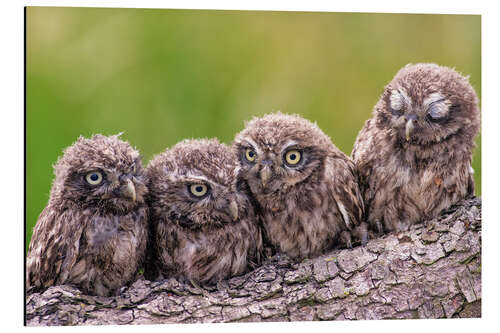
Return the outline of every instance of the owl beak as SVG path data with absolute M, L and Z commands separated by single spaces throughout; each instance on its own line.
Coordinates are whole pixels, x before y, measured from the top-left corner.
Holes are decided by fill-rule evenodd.
M 123 191 L 124 196 L 131 199 L 131 200 L 135 202 L 136 200 L 136 192 L 135 187 L 133 183 L 130 179 L 127 179 L 127 183 L 126 186 Z
M 233 221 L 236 221 L 238 218 L 238 207 L 235 201 L 233 199 L 230 203 L 229 208 Z
M 409 141 L 414 130 L 414 121 L 413 119 L 409 119 L 406 124 L 405 132 L 406 136 L 406 141 Z
M 269 180 L 271 176 L 271 169 L 268 167 L 270 166 L 265 166 L 261 169 L 260 174 L 261 182 L 263 187 L 266 187 Z

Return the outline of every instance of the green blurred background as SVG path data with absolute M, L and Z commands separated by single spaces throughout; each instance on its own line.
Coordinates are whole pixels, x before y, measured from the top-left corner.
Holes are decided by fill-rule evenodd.
M 278 110 L 288 113 L 297 113 L 317 123 L 345 153 L 350 154 L 356 135 L 370 114 L 384 87 L 398 70 L 407 63 L 432 62 L 452 67 L 467 75 L 481 98 L 481 17 L 476 15 L 442 15 L 280 12 L 89 8 L 28 7 L 27 11 L 26 122 L 26 215 L 27 245 L 38 216 L 47 203 L 53 175 L 52 167 L 65 146 L 71 145 L 79 135 L 124 133 L 122 137 L 142 151 L 144 164 L 155 154 L 185 138 L 200 137 L 216 137 L 229 144 L 236 133 L 242 129 L 244 120 Z M 479 137 L 473 163 L 476 180 L 476 193 L 481 194 L 481 146 Z

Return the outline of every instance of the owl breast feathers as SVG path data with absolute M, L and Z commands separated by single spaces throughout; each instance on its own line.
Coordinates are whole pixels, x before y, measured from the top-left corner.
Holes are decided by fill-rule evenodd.
M 366 229 L 362 221 L 363 203 L 358 186 L 358 177 L 354 164 L 349 157 L 342 153 L 316 125 L 298 116 L 275 113 L 259 118 L 255 118 L 247 124 L 245 129 L 236 135 L 233 145 L 233 149 L 239 160 L 239 180 L 246 184 L 257 204 L 267 238 L 277 249 L 293 258 L 301 258 L 315 256 L 339 243 L 350 246 L 351 234 L 365 242 L 366 238 Z
M 157 268 L 163 276 L 173 276 L 204 284 L 212 284 L 233 276 L 245 273 L 251 265 L 259 264 L 262 248 L 262 238 L 254 213 L 254 208 L 245 194 L 236 188 L 236 159 L 228 147 L 214 140 L 188 140 L 178 143 L 172 148 L 156 156 L 148 165 L 147 172 L 149 177 L 150 201 L 152 212 L 152 226 L 154 230 L 154 257 L 157 262 Z
M 375 106 L 372 118 L 366 121 L 355 142 L 352 156 L 359 170 L 366 211 L 366 219 L 377 232 L 406 230 L 410 225 L 436 215 L 442 210 L 456 203 L 474 192 L 473 172 L 471 167 L 472 151 L 475 146 L 474 139 L 479 130 L 480 118 L 477 97 L 468 80 L 452 69 L 432 64 L 416 64 L 403 67 L 385 88 L 381 97 Z
M 66 150 L 55 166 L 55 179 L 52 186 L 49 202 L 41 214 L 34 229 L 27 257 L 27 287 L 44 288 L 54 285 L 65 284 L 75 285 L 87 293 L 105 296 L 117 293 L 119 289 L 133 279 L 144 258 L 147 238 L 148 210 L 143 197 L 147 194 L 139 153 L 127 143 L 114 136 L 108 137 L 96 135 L 90 139 L 80 138 Z

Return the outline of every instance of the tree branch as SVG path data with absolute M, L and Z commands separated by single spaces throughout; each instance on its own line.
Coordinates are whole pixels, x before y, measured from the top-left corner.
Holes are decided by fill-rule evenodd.
M 219 322 L 372 319 L 467 317 L 481 317 L 481 201 L 478 197 L 465 201 L 425 224 L 413 226 L 408 232 L 387 235 L 370 241 L 366 246 L 332 251 L 320 257 L 298 263 L 294 263 L 284 256 L 276 256 L 268 260 L 259 268 L 243 276 L 233 278 L 213 290 L 200 289 L 180 283 L 174 279 L 168 279 L 161 282 L 152 282 L 141 278 L 116 297 L 87 296 L 71 286 L 54 286 L 42 293 L 31 293 L 26 300 L 26 322 L 28 326 L 50 325 L 142 324 Z

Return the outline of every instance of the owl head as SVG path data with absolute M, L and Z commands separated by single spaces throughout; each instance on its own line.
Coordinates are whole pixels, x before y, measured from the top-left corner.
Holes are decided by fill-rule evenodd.
M 71 146 L 65 149 L 63 155 L 55 165 L 55 178 L 51 193 L 51 203 L 66 206 L 70 205 L 82 208 L 90 208 L 99 211 L 111 211 L 115 213 L 126 213 L 132 209 L 138 204 L 144 203 L 144 197 L 147 191 L 140 156 L 137 150 L 133 149 L 130 144 L 119 139 L 119 135 L 111 136 L 98 135 L 88 138 L 81 137 Z
M 299 116 L 279 113 L 272 113 L 259 118 L 255 118 L 246 124 L 245 129 L 236 135 L 233 144 L 233 150 L 237 154 L 240 165 L 239 175 L 246 180 L 253 193 L 265 195 L 275 193 L 279 191 L 285 192 L 292 187 L 307 180 L 316 181 L 321 178 L 325 157 L 335 149 L 329 138 L 321 131 L 317 125 Z
M 474 90 L 469 83 L 467 79 L 452 69 L 434 64 L 409 64 L 401 69 L 386 87 L 374 111 L 377 127 L 384 129 L 388 129 L 403 142 L 420 145 L 426 145 L 443 142 L 456 136 L 465 137 L 470 141 L 477 134 L 479 127 L 479 117 L 478 100 Z
M 246 201 L 246 197 L 236 189 L 236 160 L 230 148 L 220 143 L 215 139 L 183 140 L 171 148 L 156 156 L 149 164 L 146 171 L 149 179 L 149 199 L 154 217 L 162 216 L 184 228 L 197 229 L 203 227 L 216 228 L 235 222 L 248 214 Z

